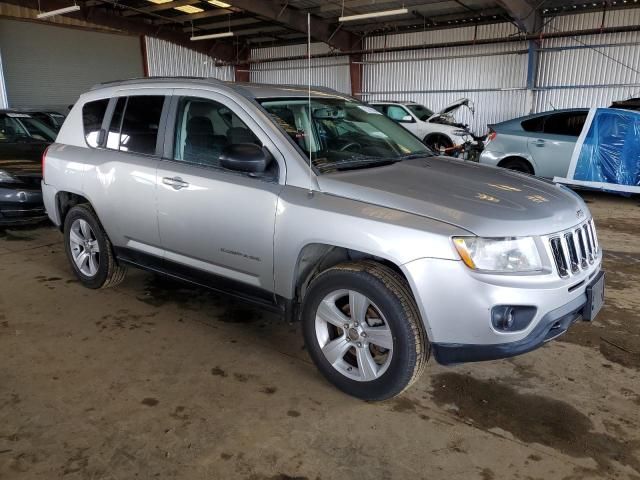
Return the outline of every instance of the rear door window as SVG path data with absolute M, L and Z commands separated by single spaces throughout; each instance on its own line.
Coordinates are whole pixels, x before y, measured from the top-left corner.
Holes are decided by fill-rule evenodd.
M 587 116 L 587 112 L 565 112 L 563 113 L 551 114 L 547 119 L 544 125 L 544 133 L 578 137 L 582 130 Z
M 103 120 L 109 102 L 108 98 L 85 103 L 82 108 L 82 114 L 85 138 L 87 144 L 91 147 L 97 147 L 101 128 Z
M 130 96 L 126 105 L 119 136 L 118 149 L 121 151 L 150 155 L 155 154 L 160 122 L 165 98 L 164 96 Z

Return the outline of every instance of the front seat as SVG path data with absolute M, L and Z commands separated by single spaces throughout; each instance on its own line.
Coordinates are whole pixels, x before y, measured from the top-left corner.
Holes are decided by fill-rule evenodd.
M 212 123 L 209 118 L 202 116 L 196 116 L 189 119 L 187 124 L 185 145 L 184 152 L 184 160 L 200 164 L 216 166 L 221 152 L 226 143 L 224 137 L 215 135 Z

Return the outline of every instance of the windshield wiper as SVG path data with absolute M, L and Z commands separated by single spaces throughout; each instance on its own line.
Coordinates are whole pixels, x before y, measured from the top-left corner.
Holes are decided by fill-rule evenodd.
M 316 164 L 316 167 L 323 173 L 335 170 L 344 170 L 360 168 L 377 165 L 387 165 L 399 160 L 390 158 L 372 157 L 362 156 L 360 157 L 353 157 L 346 159 L 331 162 Z
M 389 165 L 400 161 L 429 156 L 434 156 L 434 153 L 428 152 L 415 152 L 399 156 L 389 157 L 361 156 L 354 156 L 349 158 L 331 162 L 316 164 L 316 167 L 323 173 L 335 170 L 344 170 L 362 168 L 370 166 L 380 166 Z

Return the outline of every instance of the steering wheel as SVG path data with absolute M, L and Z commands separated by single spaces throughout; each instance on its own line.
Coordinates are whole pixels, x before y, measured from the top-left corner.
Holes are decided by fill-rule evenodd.
M 356 142 L 347 142 L 346 144 L 339 148 L 339 151 L 343 152 L 348 150 L 353 147 L 357 147 L 358 151 L 362 149 L 362 145 L 360 143 Z

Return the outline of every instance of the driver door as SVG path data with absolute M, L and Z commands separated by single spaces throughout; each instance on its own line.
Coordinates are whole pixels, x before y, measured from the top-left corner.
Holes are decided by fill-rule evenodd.
M 165 262 L 168 269 L 184 269 L 189 277 L 200 276 L 207 279 L 206 284 L 216 287 L 217 282 L 222 282 L 227 290 L 244 290 L 247 286 L 255 295 L 273 298 L 273 245 L 277 200 L 284 183 L 284 159 L 266 135 L 243 109 L 225 96 L 212 92 L 178 89 L 172 102 L 167 139 L 172 144 L 165 147 L 165 156 L 158 166 L 158 219 L 161 242 L 165 253 Z M 219 157 L 225 146 L 239 143 L 257 143 L 265 146 L 274 158 L 271 168 L 276 173 L 268 178 L 227 170 L 220 166 Z

